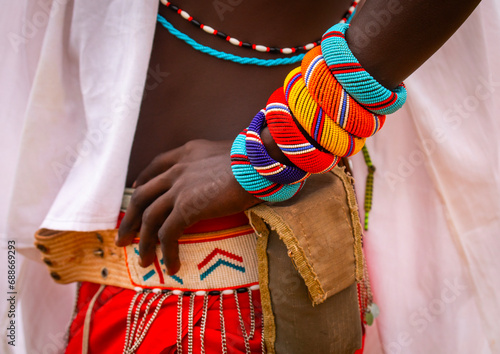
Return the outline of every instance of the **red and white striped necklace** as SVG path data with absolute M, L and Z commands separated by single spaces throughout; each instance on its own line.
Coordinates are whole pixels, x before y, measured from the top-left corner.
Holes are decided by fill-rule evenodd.
M 217 30 L 210 26 L 206 25 L 195 19 L 188 13 L 177 6 L 166 0 L 161 0 L 161 3 L 171 10 L 178 14 L 186 20 L 207 33 L 222 39 L 235 46 L 254 50 L 260 52 L 264 52 L 289 55 L 294 53 L 307 51 L 319 45 L 321 41 L 321 38 L 313 42 L 303 45 L 292 47 L 281 48 L 277 47 L 272 47 L 264 45 L 256 44 L 249 42 L 244 42 L 221 31 Z M 340 22 L 344 24 L 354 11 L 360 0 L 354 0 L 352 4 Z

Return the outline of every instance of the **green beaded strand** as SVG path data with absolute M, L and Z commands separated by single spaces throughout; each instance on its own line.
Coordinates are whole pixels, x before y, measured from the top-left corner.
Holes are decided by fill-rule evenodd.
M 366 180 L 365 192 L 364 209 L 365 213 L 364 220 L 364 230 L 366 231 L 368 230 L 369 216 L 369 212 L 371 211 L 372 205 L 373 194 L 374 174 L 376 169 L 371 160 L 366 144 L 362 149 L 363 154 L 365 162 L 368 168 L 368 172 Z

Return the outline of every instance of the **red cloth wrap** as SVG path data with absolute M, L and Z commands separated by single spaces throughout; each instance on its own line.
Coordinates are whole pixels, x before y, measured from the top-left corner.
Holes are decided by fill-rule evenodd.
M 107 285 L 95 302 L 92 312 L 89 341 L 89 353 L 122 353 L 124 346 L 126 329 L 127 313 L 135 291 Z M 136 353 L 175 353 L 177 349 L 177 295 L 172 295 L 163 302 L 161 309 Z M 82 353 L 82 345 L 84 322 L 89 303 L 99 288 L 99 284 L 83 282 L 80 288 L 76 308 L 76 315 L 70 326 L 68 345 L 66 349 L 67 354 Z M 245 353 L 245 347 L 234 296 L 225 295 L 223 306 L 228 353 Z M 218 295 L 209 296 L 204 344 L 206 353 L 221 353 L 221 338 Z M 215 231 L 245 225 L 248 221 L 243 213 L 236 216 L 204 221 L 191 227 L 189 232 L 194 233 Z M 253 302 L 255 310 L 256 328 L 255 334 L 250 343 L 251 353 L 261 353 L 262 313 L 259 291 L 253 291 Z M 199 353 L 201 348 L 200 331 L 203 301 L 203 296 L 195 296 L 194 317 L 193 353 Z M 185 353 L 188 349 L 188 329 L 189 297 L 184 295 L 183 301 L 182 334 L 182 346 Z M 239 304 L 248 334 L 250 329 L 250 313 L 248 292 L 238 294 Z M 155 308 L 157 299 L 150 308 L 148 320 Z M 142 311 L 147 306 L 147 299 L 142 306 Z M 363 353 L 361 348 L 356 354 Z M 119 221 L 124 216 L 120 215 Z

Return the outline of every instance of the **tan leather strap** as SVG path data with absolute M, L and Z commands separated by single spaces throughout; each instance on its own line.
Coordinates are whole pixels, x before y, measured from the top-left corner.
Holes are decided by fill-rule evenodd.
M 50 274 L 56 282 L 64 284 L 79 281 L 86 281 L 132 289 L 134 288 L 129 279 L 125 259 L 124 248 L 115 246 L 114 240 L 118 230 L 104 230 L 89 232 L 57 231 L 42 229 L 35 234 L 35 245 L 42 254 L 42 258 L 49 268 Z
M 95 304 L 96 301 L 104 289 L 106 285 L 101 285 L 100 287 L 92 298 L 90 302 L 85 316 L 83 332 L 82 343 L 82 354 L 87 354 L 88 352 L 89 342 L 90 330 L 90 326 L 92 315 L 93 308 Z

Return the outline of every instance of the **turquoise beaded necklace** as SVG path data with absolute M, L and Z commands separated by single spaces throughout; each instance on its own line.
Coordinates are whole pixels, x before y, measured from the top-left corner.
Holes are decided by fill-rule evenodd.
M 300 62 L 303 58 L 305 54 L 304 53 L 284 58 L 268 59 L 263 59 L 251 57 L 244 57 L 216 50 L 212 48 L 199 43 L 184 33 L 175 28 L 169 21 L 159 14 L 157 16 L 157 21 L 173 35 L 177 38 L 183 41 L 189 45 L 194 49 L 201 52 L 220 59 L 225 60 L 244 65 L 252 65 L 269 67 L 294 64 Z M 349 23 L 355 12 L 357 4 L 360 0 L 355 0 L 353 4 L 344 18 L 341 22 Z

